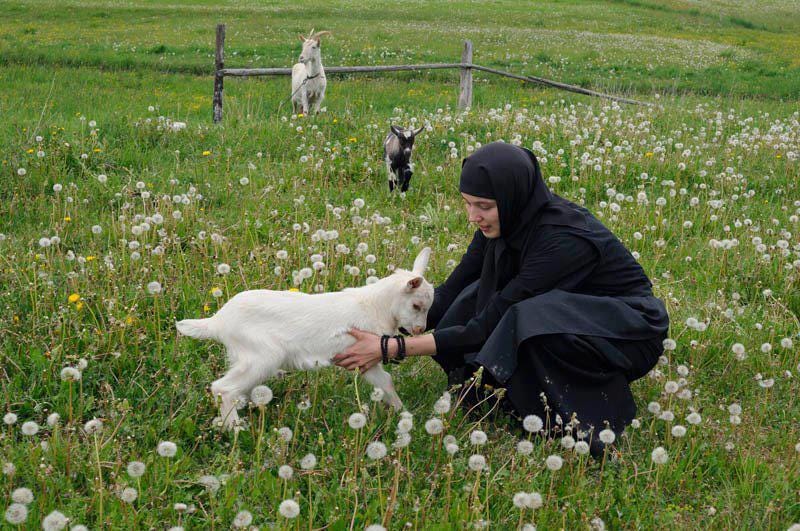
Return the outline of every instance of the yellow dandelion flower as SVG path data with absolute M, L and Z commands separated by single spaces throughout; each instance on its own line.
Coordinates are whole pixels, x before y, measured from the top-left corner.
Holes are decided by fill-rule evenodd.
M 34 149 L 33 151 L 33 148 L 31 148 L 27 150 L 28 155 L 29 154 L 33 153 Z
M 355 137 L 350 137 L 349 140 L 349 142 L 353 143 L 357 142 L 357 138 Z
M 92 261 L 96 259 L 96 257 L 92 255 L 90 255 L 86 257 L 86 260 L 87 262 Z
M 80 295 L 76 293 L 72 293 L 74 294 L 69 295 L 68 299 L 69 303 L 75 303 L 79 301 L 80 299 Z
M 645 156 L 647 157 L 651 157 L 653 156 L 653 152 L 646 152 Z
M 333 123 L 335 124 L 338 123 L 338 120 L 334 118 L 332 122 Z
M 777 158 L 779 159 L 783 157 L 782 156 L 781 154 L 777 154 L 776 157 Z
M 211 151 L 210 150 L 206 150 L 202 152 L 203 157 L 204 156 L 209 156 L 211 155 Z
M 65 218 L 64 216 L 64 220 L 65 222 L 69 222 L 71 221 L 71 217 L 70 216 L 66 216 Z
M 19 323 L 20 321 L 20 319 L 18 315 L 14 315 L 13 318 L 13 322 L 15 323 Z
M 290 288 L 289 291 L 292 292 L 298 292 L 301 291 L 297 288 Z
M 78 302 L 75 307 L 76 307 L 77 310 L 81 310 L 83 306 L 83 302 Z
M 209 304 L 204 304 L 203 309 L 204 312 L 207 313 L 211 310 L 211 308 Z
M 129 325 L 133 324 L 134 323 L 134 319 L 133 316 L 129 315 L 127 315 L 125 319 L 126 324 Z
M 100 148 L 94 148 L 93 152 L 94 151 L 96 153 L 98 153 L 102 151 Z

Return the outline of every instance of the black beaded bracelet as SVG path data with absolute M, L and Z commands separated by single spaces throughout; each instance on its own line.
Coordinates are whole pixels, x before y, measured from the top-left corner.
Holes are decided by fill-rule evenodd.
M 388 357 L 388 344 L 390 337 L 389 335 L 382 335 L 380 339 L 380 344 L 382 359 L 382 364 L 388 364 L 390 361 Z
M 398 352 L 393 360 L 396 364 L 402 361 L 406 358 L 406 349 L 405 340 L 404 336 L 400 335 L 395 335 L 397 336 L 392 336 L 396 339 L 398 346 Z

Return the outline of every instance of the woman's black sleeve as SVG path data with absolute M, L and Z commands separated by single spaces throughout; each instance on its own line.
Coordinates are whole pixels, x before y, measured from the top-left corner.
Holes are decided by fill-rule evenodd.
M 534 245 L 523 258 L 519 273 L 501 290 L 495 293 L 489 300 L 485 308 L 475 317 L 465 324 L 433 331 L 437 354 L 446 355 L 464 354 L 479 351 L 504 314 L 513 304 L 557 288 L 566 290 L 573 289 L 590 275 L 599 258 L 599 253 L 590 242 L 576 235 L 563 232 L 550 234 Z
M 482 268 L 486 238 L 480 231 L 476 232 L 460 262 L 451 273 L 443 284 L 435 288 L 433 303 L 428 313 L 426 331 L 435 328 L 441 318 L 457 296 L 465 287 L 479 278 Z

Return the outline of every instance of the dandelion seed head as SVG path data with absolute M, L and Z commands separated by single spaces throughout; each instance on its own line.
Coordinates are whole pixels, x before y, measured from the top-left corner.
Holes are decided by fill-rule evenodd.
M 281 465 L 278 470 L 278 474 L 280 478 L 287 481 L 293 479 L 294 471 L 292 467 L 288 465 Z
M 488 439 L 486 433 L 480 430 L 473 430 L 470 435 L 470 441 L 472 445 L 479 446 L 486 444 Z
M 556 455 L 551 455 L 546 458 L 545 463 L 547 468 L 552 471 L 557 471 L 561 469 L 563 465 L 563 460 L 560 456 Z
M 32 421 L 27 421 L 21 425 L 21 429 L 22 433 L 27 436 L 32 436 L 36 435 L 39 431 L 39 426 L 36 422 Z
M 45 531 L 59 531 L 63 529 L 67 526 L 68 522 L 68 518 L 62 513 L 58 511 L 53 511 L 44 518 L 42 522 L 42 526 Z
M 523 420 L 523 426 L 526 431 L 533 433 L 539 432 L 543 427 L 543 421 L 539 416 L 535 415 L 527 415 Z
M 317 457 L 313 454 L 309 453 L 304 456 L 300 461 L 300 465 L 301 469 L 306 470 L 311 470 L 315 468 L 317 464 Z
M 174 442 L 168 441 L 161 441 L 157 446 L 157 452 L 160 456 L 164 457 L 171 458 L 175 456 L 177 452 L 177 446 Z
M 425 422 L 425 429 L 428 434 L 433 435 L 437 435 L 441 433 L 444 429 L 444 424 L 440 419 L 436 418 L 432 418 Z
M 603 429 L 599 434 L 599 438 L 603 443 L 607 445 L 611 444 L 616 440 L 616 436 L 613 430 L 609 429 Z
M 138 497 L 138 493 L 136 489 L 131 487 L 127 487 L 120 492 L 119 497 L 123 502 L 128 503 L 133 503 Z
M 523 509 L 527 508 L 529 495 L 527 492 L 518 492 L 513 495 L 512 501 L 515 507 L 519 509 Z
M 28 514 L 28 509 L 24 504 L 17 502 L 11 504 L 6 510 L 4 516 L 7 522 L 13 525 L 18 525 L 23 523 L 27 520 Z
M 370 395 L 370 399 L 375 402 L 379 402 L 384 398 L 385 394 L 384 390 L 380 388 L 375 387 Z
M 127 472 L 130 477 L 135 478 L 139 478 L 143 476 L 146 470 L 146 466 L 143 462 L 139 461 L 130 461 L 127 466 Z
M 653 450 L 651 454 L 651 458 L 652 462 L 658 465 L 662 465 L 666 463 L 668 459 L 668 453 L 664 448 L 659 446 Z
M 360 430 L 365 426 L 367 421 L 366 417 L 363 413 L 357 412 L 350 415 L 348 419 L 348 424 L 352 429 L 356 430 Z
M 594 517 L 590 522 L 590 527 L 592 531 L 605 531 L 606 527 L 604 521 L 599 517 Z
M 379 460 L 386 456 L 387 450 L 385 444 L 379 441 L 373 441 L 368 444 L 366 451 L 368 457 L 373 460 Z
M 84 430 L 88 436 L 97 433 L 103 429 L 103 423 L 100 419 L 94 418 L 84 423 Z
M 517 444 L 517 452 L 522 455 L 529 455 L 534 451 L 534 446 L 532 442 L 527 440 L 520 440 Z
M 249 511 L 243 510 L 237 513 L 232 523 L 234 528 L 244 528 L 249 527 L 253 520 L 252 514 Z
M 251 394 L 251 401 L 257 406 L 263 406 L 269 403 L 273 398 L 273 392 L 268 386 L 264 385 L 258 385 L 252 389 Z
M 468 465 L 471 470 L 475 472 L 480 472 L 484 470 L 487 466 L 485 457 L 480 454 L 474 454 L 469 457 L 468 461 Z
M 60 376 L 62 381 L 75 382 L 81 380 L 81 371 L 74 367 L 67 366 L 63 368 L 60 372 Z
M 575 450 L 576 454 L 581 455 L 588 455 L 590 451 L 590 445 L 585 441 L 581 440 L 576 442 L 574 450 Z
M 407 433 L 411 431 L 413 427 L 413 420 L 410 418 L 401 418 L 398 422 L 397 431 L 401 433 Z
M 292 519 L 298 516 L 300 512 L 300 508 L 298 504 L 295 500 L 291 499 L 287 499 L 282 502 L 279 506 L 279 512 L 283 517 L 288 519 Z
M 203 475 L 198 479 L 198 483 L 211 493 L 217 492 L 221 486 L 221 482 L 216 476 L 212 475 Z M 182 510 L 185 510 L 185 506 L 184 506 Z
M 433 408 L 434 412 L 440 415 L 443 415 L 449 412 L 451 405 L 450 399 L 440 398 L 435 401 Z
M 398 432 L 395 440 L 392 445 L 395 448 L 404 448 L 408 446 L 411 441 L 411 437 L 410 433 L 406 432 Z
M 285 442 L 289 442 L 293 439 L 293 434 L 292 430 L 288 427 L 282 427 L 277 430 L 279 438 Z
M 29 489 L 24 487 L 20 487 L 13 491 L 11 497 L 12 501 L 18 503 L 26 505 L 31 504 L 34 498 L 33 492 Z

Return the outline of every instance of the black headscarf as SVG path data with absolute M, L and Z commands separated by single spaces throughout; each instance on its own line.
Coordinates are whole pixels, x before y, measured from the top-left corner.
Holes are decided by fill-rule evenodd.
M 482 147 L 463 160 L 459 188 L 462 193 L 496 200 L 498 209 L 501 236 L 487 241 L 477 300 L 477 311 L 481 312 L 493 293 L 503 287 L 517 272 L 519 257 L 530 232 L 545 206 L 553 199 L 553 195 L 542 179 L 538 161 L 530 150 L 501 142 L 493 142 Z

